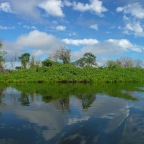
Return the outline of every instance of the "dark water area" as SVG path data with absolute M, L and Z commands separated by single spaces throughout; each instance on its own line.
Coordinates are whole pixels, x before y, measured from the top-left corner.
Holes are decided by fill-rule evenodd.
M 10 85 L 0 85 L 0 144 L 143 144 L 144 142 L 144 84 L 16 84 L 12 84 Z

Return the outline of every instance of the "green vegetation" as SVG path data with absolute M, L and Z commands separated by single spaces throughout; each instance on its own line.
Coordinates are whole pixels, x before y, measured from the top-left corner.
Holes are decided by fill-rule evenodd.
M 113 83 L 120 82 L 144 82 L 144 69 L 142 68 L 117 68 L 113 69 L 105 68 L 98 68 L 88 67 L 80 68 L 75 66 L 71 64 L 67 64 L 63 65 L 56 65 L 48 67 L 44 66 L 39 67 L 34 69 L 23 69 L 15 70 L 5 74 L 0 74 L 0 82 L 6 82 L 4 83 L 11 82 L 17 82 L 21 83 L 34 82 L 40 82 L 38 83 L 45 82 L 73 82 L 71 83 L 79 82 L 84 82 L 82 83 L 90 82 L 88 83 L 95 82 L 109 82 Z
M 142 62 L 139 60 L 135 60 L 131 58 L 122 58 L 115 61 L 109 61 L 107 62 L 107 66 L 99 67 L 96 61 L 96 56 L 90 52 L 85 53 L 82 58 L 74 62 L 70 62 L 70 50 L 65 48 L 66 47 L 61 47 L 61 48 L 52 54 L 50 58 L 48 58 L 41 62 L 42 61 L 35 61 L 35 59 L 32 55 L 32 58 L 29 53 L 25 53 L 20 56 L 19 59 L 21 63 L 21 66 L 17 66 L 14 70 L 4 70 L 2 66 L 2 64 L 4 60 L 4 56 L 5 52 L 4 51 L 0 51 L 0 82 L 3 83 L 29 83 L 33 82 L 40 83 L 48 82 L 53 83 L 59 82 L 70 83 L 93 83 L 97 82 L 102 83 L 111 83 L 124 82 L 122 83 L 129 82 L 144 82 L 144 68 L 140 67 L 142 66 Z M 0 50 L 2 47 L 2 42 L 0 42 Z
M 104 95 L 104 94 L 109 96 L 114 97 L 122 98 L 130 100 L 136 100 L 138 99 L 132 96 L 132 92 L 136 91 L 138 92 L 142 92 L 144 91 L 138 88 L 139 87 L 144 86 L 141 84 L 101 84 L 60 84 L 56 83 L 56 84 L 17 84 L 11 84 L 10 86 L 17 89 L 17 90 L 21 91 L 23 97 L 23 94 L 32 96 L 35 94 L 41 95 L 42 96 L 44 101 L 49 103 L 49 102 L 62 98 L 67 98 L 72 95 L 77 97 L 82 100 L 87 99 L 89 99 L 89 104 L 91 100 L 94 101 L 93 97 L 94 98 L 98 95 Z
M 30 54 L 29 53 L 25 53 L 20 56 L 22 57 L 19 57 L 19 58 L 21 62 L 22 67 L 23 67 L 25 70 L 27 65 L 28 65 L 30 58 Z
M 61 105 L 61 108 L 68 108 L 69 103 L 70 99 L 69 101 L 70 96 L 73 96 L 77 98 L 81 101 L 83 109 L 87 110 L 90 107 L 97 97 L 98 94 L 98 96 L 105 95 L 113 97 L 121 98 L 133 101 L 137 101 L 138 99 L 131 94 L 135 91 L 140 92 L 138 91 L 143 91 L 138 88 L 138 87 L 143 85 L 127 84 L 80 84 L 61 84 L 55 83 L 57 84 L 50 84 L 52 85 L 46 84 L 13 84 L 5 86 L 4 85 L 0 85 L 1 94 L 0 99 L 0 103 L 4 103 L 2 101 L 2 91 L 6 88 L 4 87 L 10 86 L 13 88 L 17 89 L 20 93 L 20 96 L 18 100 L 22 105 L 26 106 L 30 105 L 30 102 L 34 100 L 35 95 L 40 95 L 45 103 L 54 103 L 55 106 L 59 108 L 60 108 Z
M 89 53 L 85 53 L 82 58 L 81 58 L 73 63 L 75 64 L 75 65 L 80 67 L 91 66 L 97 66 L 96 59 L 96 57 L 94 55 L 94 53 L 93 55 L 90 51 Z
M 134 91 L 140 92 L 144 92 L 144 90 L 140 89 L 144 85 L 142 84 L 110 84 L 112 83 L 106 84 L 95 84 L 97 83 L 91 84 L 77 84 L 79 83 L 73 84 L 61 84 L 57 83 L 53 84 L 41 84 L 37 83 L 35 84 L 29 83 L 17 84 L 11 83 L 13 84 L 0 84 L 0 106 L 4 106 L 5 104 L 3 101 L 3 91 L 8 87 L 14 88 L 15 89 L 19 91 L 18 101 L 24 106 L 28 106 L 32 104 L 30 103 L 35 100 L 35 96 L 40 96 L 45 103 L 53 103 L 54 106 L 60 110 L 69 110 L 70 102 L 70 97 L 72 96 L 79 99 L 81 101 L 82 109 L 87 110 L 97 98 L 98 95 L 98 97 L 102 96 L 107 96 L 120 98 L 132 101 L 138 101 L 138 98 L 133 96 Z M 11 96 L 10 92 L 12 91 L 8 91 Z

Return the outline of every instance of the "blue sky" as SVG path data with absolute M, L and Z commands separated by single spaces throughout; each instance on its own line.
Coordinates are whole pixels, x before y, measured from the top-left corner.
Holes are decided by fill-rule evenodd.
M 0 38 L 4 44 L 3 48 L 9 53 L 5 56 L 7 61 L 13 61 L 17 57 L 26 52 L 30 52 L 37 59 L 43 59 L 49 57 L 55 51 L 64 45 L 67 48 L 71 49 L 71 59 L 75 60 L 81 57 L 85 52 L 91 52 L 95 54 L 97 58 L 97 62 L 103 65 L 108 60 L 114 60 L 123 57 L 130 57 L 143 60 L 144 48 L 143 49 L 144 41 L 144 1 L 140 0 L 98 0 L 0 0 Z

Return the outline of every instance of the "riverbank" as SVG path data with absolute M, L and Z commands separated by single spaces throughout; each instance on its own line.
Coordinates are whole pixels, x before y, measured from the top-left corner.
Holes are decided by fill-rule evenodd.
M 60 65 L 62 66 L 42 67 L 41 67 L 33 69 L 27 69 L 15 70 L 8 73 L 0 74 L 0 82 L 3 83 L 37 83 L 54 82 L 73 83 L 93 83 L 97 82 L 110 83 L 118 83 L 133 82 L 131 83 L 138 82 L 144 82 L 144 69 L 142 68 L 119 68 L 115 69 L 101 68 L 97 68 L 89 67 L 79 68 L 72 65 Z

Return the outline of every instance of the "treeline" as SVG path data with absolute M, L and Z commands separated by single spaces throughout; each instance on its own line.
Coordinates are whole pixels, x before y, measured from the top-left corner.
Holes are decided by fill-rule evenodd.
M 96 57 L 93 53 L 89 52 L 85 53 L 81 58 L 76 61 L 72 62 L 70 61 L 71 52 L 70 50 L 65 48 L 66 47 L 62 47 L 61 49 L 53 53 L 49 58 L 42 61 L 35 61 L 35 58 L 30 55 L 29 53 L 25 53 L 18 57 L 21 64 L 21 66 L 16 67 L 15 70 L 9 70 L 0 75 L 0 82 L 6 82 L 4 83 L 13 82 L 25 83 L 30 82 L 42 83 L 45 82 L 64 82 L 73 83 L 82 82 L 80 83 L 105 82 L 109 83 L 118 82 L 144 82 L 144 70 L 142 67 L 142 62 L 139 60 L 134 59 L 130 58 L 122 58 L 115 61 L 108 61 L 106 65 L 104 66 L 98 66 L 96 59 Z M 1 67 L 4 60 L 4 58 L 3 57 L 5 53 L 2 55 L 1 65 Z
M 34 57 L 33 56 L 30 60 L 30 55 L 29 53 L 25 53 L 20 56 L 19 59 L 21 63 L 21 65 L 20 67 L 16 67 L 16 69 L 19 69 L 24 68 L 24 69 L 28 68 L 32 68 L 44 66 L 49 67 L 56 65 L 59 66 L 63 64 L 69 64 L 73 65 L 77 67 L 83 68 L 88 66 L 96 68 L 102 68 L 106 67 L 110 69 L 121 68 L 141 68 L 142 66 L 142 61 L 138 59 L 133 59 L 129 57 L 126 57 L 115 60 L 117 61 L 108 60 L 105 66 L 98 66 L 97 62 L 96 61 L 96 57 L 93 53 L 89 52 L 85 53 L 81 58 L 73 62 L 72 63 L 70 59 L 71 53 L 70 55 L 70 50 L 65 48 L 66 47 L 62 47 L 61 49 L 55 52 L 47 59 L 41 62 L 42 61 L 35 61 Z

